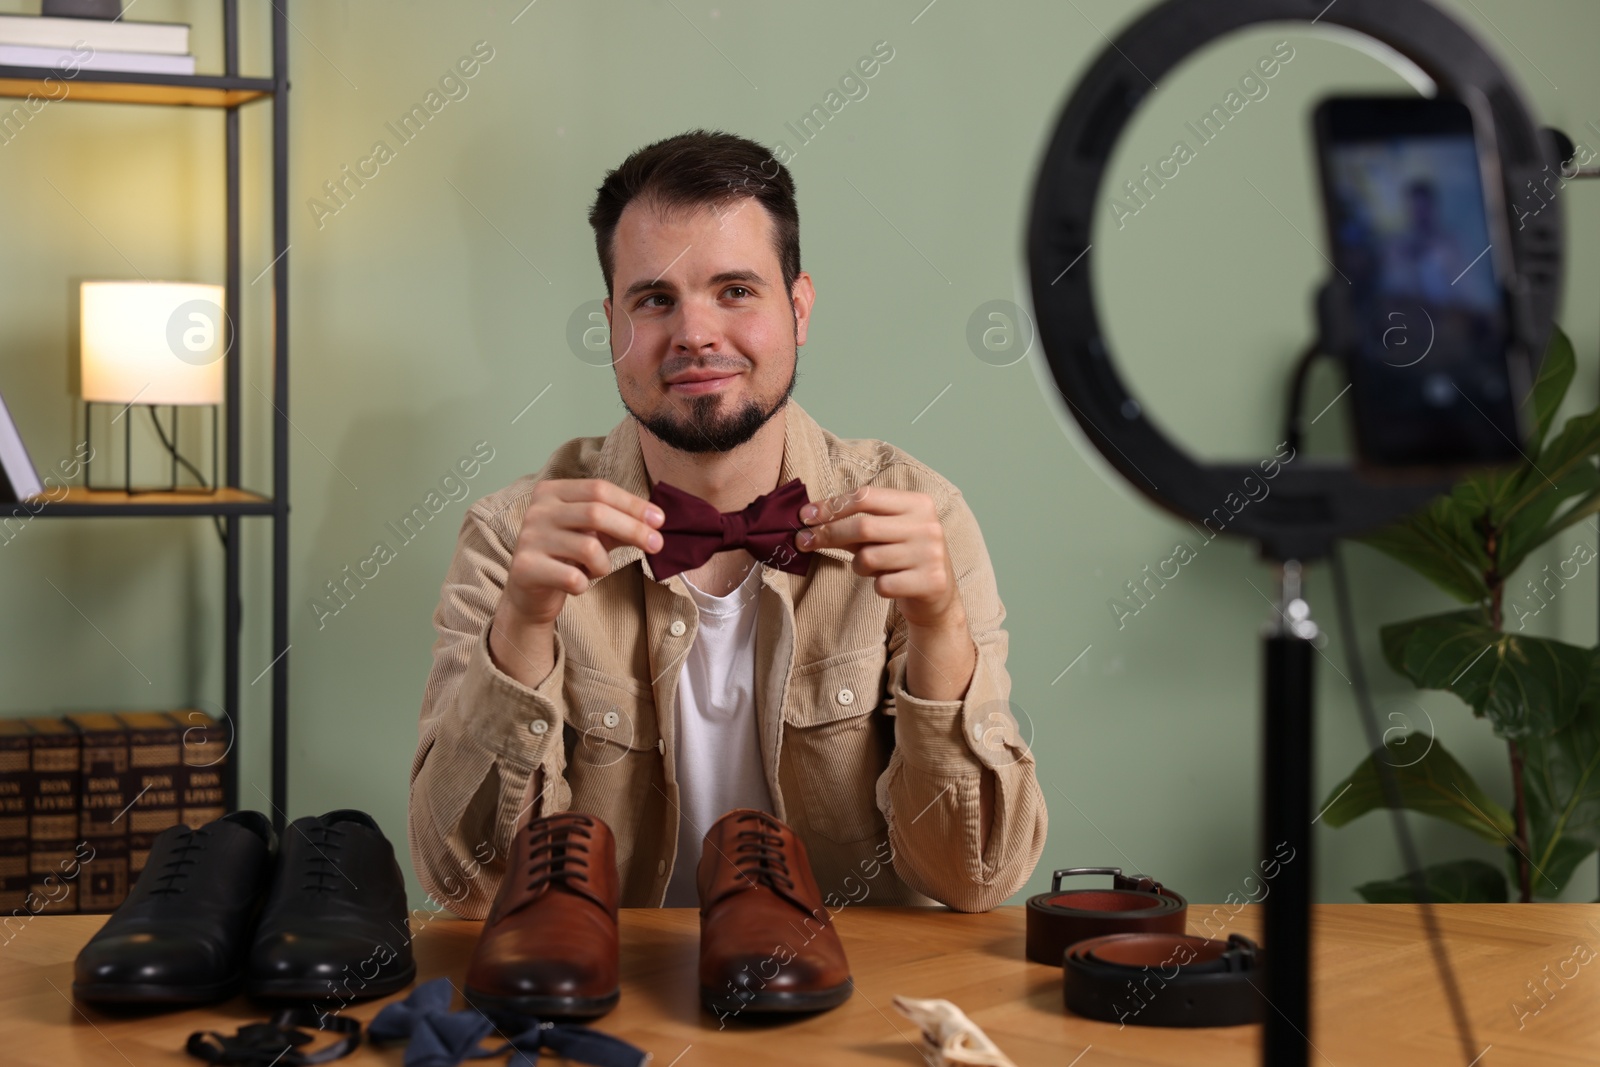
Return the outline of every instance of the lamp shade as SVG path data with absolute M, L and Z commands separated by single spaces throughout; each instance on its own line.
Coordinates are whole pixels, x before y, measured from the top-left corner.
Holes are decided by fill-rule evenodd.
M 86 401 L 162 405 L 214 405 L 222 402 L 224 346 L 227 342 L 222 286 L 193 283 L 106 281 L 85 281 L 80 286 L 80 346 L 82 395 Z

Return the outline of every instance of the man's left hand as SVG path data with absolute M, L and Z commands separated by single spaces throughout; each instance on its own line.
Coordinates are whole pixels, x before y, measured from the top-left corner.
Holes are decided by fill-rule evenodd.
M 801 518 L 809 527 L 796 535 L 796 546 L 805 552 L 826 546 L 853 551 L 853 569 L 857 574 L 874 578 L 874 588 L 881 597 L 894 600 L 911 628 L 966 631 L 966 620 L 943 530 L 932 498 L 925 493 L 876 486 L 862 487 L 849 494 L 807 504 L 801 511 Z

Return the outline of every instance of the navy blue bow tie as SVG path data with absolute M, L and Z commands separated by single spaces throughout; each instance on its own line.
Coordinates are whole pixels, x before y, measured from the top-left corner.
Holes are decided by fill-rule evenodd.
M 464 1061 L 510 1054 L 509 1067 L 533 1067 L 541 1049 L 547 1049 L 571 1061 L 602 1067 L 643 1067 L 647 1054 L 619 1039 L 581 1025 L 544 1022 L 535 1017 L 495 1011 L 492 1018 L 473 1008 L 450 1012 L 453 988 L 446 977 L 419 984 L 405 1001 L 386 1005 L 368 1025 L 368 1038 L 377 1043 L 410 1039 L 404 1058 L 404 1067 L 454 1067 Z M 482 1040 L 495 1030 L 512 1036 L 505 1044 L 494 1048 L 479 1047 Z

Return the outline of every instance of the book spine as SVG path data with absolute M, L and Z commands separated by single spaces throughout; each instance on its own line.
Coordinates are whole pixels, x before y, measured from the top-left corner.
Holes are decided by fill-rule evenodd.
M 193 75 L 196 69 L 194 56 L 96 50 L 76 51 L 65 53 L 57 49 L 0 44 L 0 64 L 6 65 L 75 72 L 83 70 Z
M 127 836 L 127 858 L 130 882 L 136 884 L 146 866 L 151 849 L 155 840 L 160 835 L 153 833 L 140 833 L 130 832 Z
M 9 913 L 24 906 L 29 887 L 29 849 L 28 810 L 31 794 L 31 777 L 30 740 L 27 735 L 0 737 L 0 913 Z
M 179 772 L 180 790 L 180 821 L 188 827 L 197 829 L 225 815 L 224 776 L 229 758 L 226 731 L 222 725 L 208 716 L 196 725 L 189 725 L 183 730 L 181 747 L 182 765 Z M 184 713 L 171 713 L 181 724 L 186 722 Z
M 78 878 L 64 878 L 64 871 L 77 870 L 80 787 L 80 738 L 76 733 L 37 735 L 32 739 L 32 792 L 29 808 L 29 910 L 36 914 L 65 914 L 77 911 Z
M 115 909 L 126 896 L 130 883 L 128 860 L 128 822 L 124 813 L 131 799 L 126 790 L 129 755 L 128 732 L 120 729 L 96 729 L 82 734 L 82 806 L 79 832 L 93 853 L 93 859 L 83 866 L 79 894 L 79 912 L 107 912 Z
M 88 19 L 11 15 L 0 15 L 0 42 L 13 45 L 49 48 L 70 48 L 81 42 L 92 49 L 175 54 L 187 53 L 189 49 L 189 26 L 180 24 L 116 21 L 107 23 Z
M 79 909 L 80 913 L 105 913 L 115 910 L 126 897 L 131 883 L 129 856 L 129 835 L 125 833 L 112 836 L 85 837 L 85 843 L 92 858 L 83 865 L 80 884 Z
M 179 773 L 182 766 L 180 752 L 180 733 L 175 727 L 157 729 L 134 729 L 129 732 L 129 765 L 126 779 L 130 804 L 128 832 L 134 835 L 154 835 L 179 823 Z

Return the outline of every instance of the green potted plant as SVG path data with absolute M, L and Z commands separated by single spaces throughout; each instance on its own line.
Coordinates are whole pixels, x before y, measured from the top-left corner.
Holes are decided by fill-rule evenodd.
M 1530 398 L 1534 428 L 1523 465 L 1470 476 L 1424 509 L 1362 541 L 1407 565 L 1467 608 L 1383 626 L 1380 640 L 1386 662 L 1420 688 L 1449 690 L 1467 704 L 1507 745 L 1513 793 L 1509 807 L 1489 796 L 1435 738 L 1409 733 L 1388 740 L 1329 792 L 1322 818 L 1337 827 L 1386 804 L 1376 762 L 1383 759 L 1394 770 L 1402 806 L 1452 823 L 1505 848 L 1510 880 L 1520 901 L 1560 895 L 1576 867 L 1600 846 L 1600 651 L 1526 633 L 1527 622 L 1598 557 L 1580 540 L 1558 562 L 1519 582 L 1518 571 L 1535 550 L 1575 527 L 1593 531 L 1600 508 L 1600 409 L 1573 417 L 1553 437 L 1549 431 L 1575 373 L 1570 339 L 1555 330 Z M 1433 899 L 1458 902 L 1507 901 L 1509 884 L 1503 871 L 1479 860 L 1466 859 L 1427 866 L 1422 873 Z M 1356 887 L 1371 902 L 1413 901 L 1412 879 L 1405 875 Z

